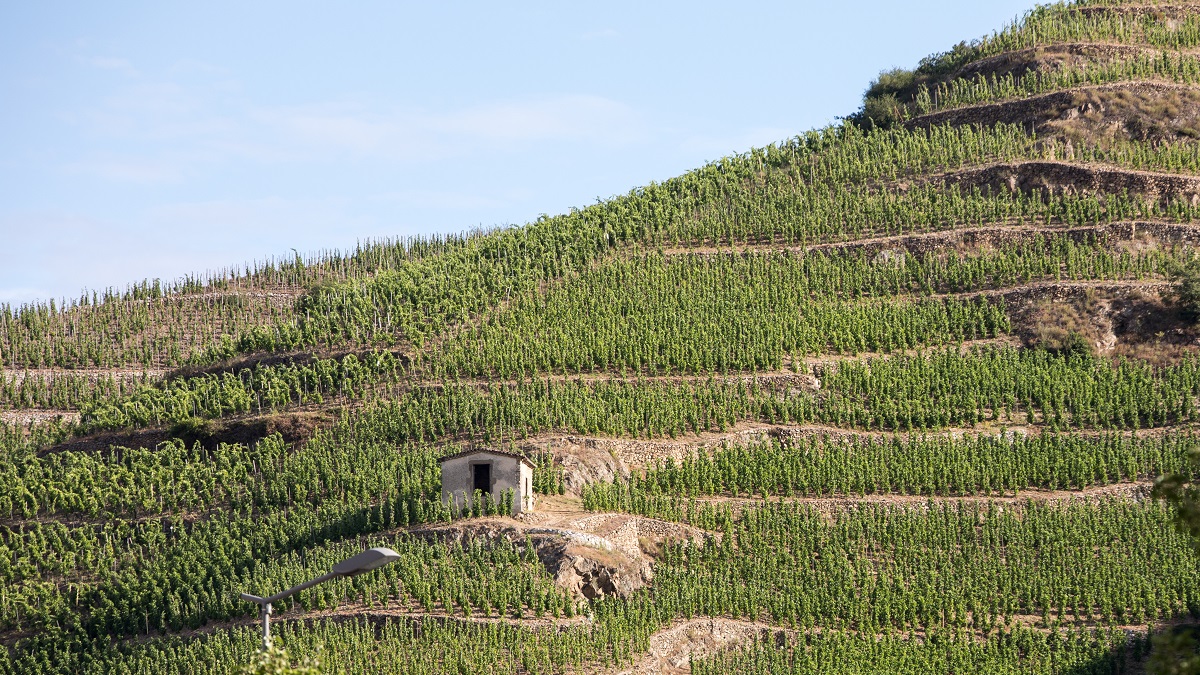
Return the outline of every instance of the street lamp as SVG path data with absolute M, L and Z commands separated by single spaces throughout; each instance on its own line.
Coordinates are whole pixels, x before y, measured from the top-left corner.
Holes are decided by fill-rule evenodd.
M 272 603 L 282 600 L 328 580 L 340 577 L 352 577 L 381 567 L 400 558 L 399 554 L 388 547 L 375 547 L 335 564 L 330 572 L 286 590 L 265 598 L 245 593 L 240 594 L 241 599 L 260 605 L 260 615 L 262 622 L 262 638 L 264 650 L 270 648 L 270 632 L 269 619 L 272 612 Z

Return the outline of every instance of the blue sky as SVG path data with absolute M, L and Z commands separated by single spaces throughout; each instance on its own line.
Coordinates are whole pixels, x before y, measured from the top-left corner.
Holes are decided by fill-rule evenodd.
M 521 223 L 681 173 L 711 160 L 828 124 L 857 109 L 866 84 L 883 68 L 914 65 L 922 56 L 1000 28 L 1035 4 L 1029 0 L 861 0 L 851 4 L 824 2 L 385 3 L 235 2 L 175 3 L 3 3 L 0 7 L 0 289 L 0 303 L 58 298 L 147 278 L 170 278 L 290 252 L 351 247 L 359 240 Z

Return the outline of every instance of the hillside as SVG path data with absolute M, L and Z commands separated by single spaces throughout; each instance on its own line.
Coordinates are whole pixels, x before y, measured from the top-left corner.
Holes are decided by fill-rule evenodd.
M 275 639 L 295 656 L 319 651 L 327 671 L 395 673 L 1142 672 L 1152 633 L 1200 618 L 1200 561 L 1165 504 L 1147 498 L 1154 477 L 1184 469 L 1200 423 L 1200 328 L 1171 291 L 1200 246 L 1200 4 L 1086 0 L 1043 7 L 991 36 L 882 75 L 846 122 L 741 154 L 569 213 L 494 231 L 386 242 L 83 296 L 65 305 L 0 308 L 0 675 L 64 673 L 230 673 L 258 648 L 257 609 L 237 593 L 269 594 L 318 575 L 366 546 L 391 546 L 403 559 L 374 573 L 324 584 L 275 609 Z M 482 509 L 457 514 L 440 501 L 439 459 L 476 444 L 522 453 L 534 462 L 538 509 L 515 519 Z

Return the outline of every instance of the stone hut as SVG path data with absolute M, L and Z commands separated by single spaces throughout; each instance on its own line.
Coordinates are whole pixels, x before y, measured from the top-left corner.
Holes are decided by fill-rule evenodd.
M 514 453 L 484 448 L 474 448 L 440 458 L 443 502 L 449 502 L 460 508 L 471 503 L 476 490 L 489 494 L 498 504 L 506 490 L 513 490 L 513 515 L 534 510 L 533 484 L 533 465 L 527 458 Z

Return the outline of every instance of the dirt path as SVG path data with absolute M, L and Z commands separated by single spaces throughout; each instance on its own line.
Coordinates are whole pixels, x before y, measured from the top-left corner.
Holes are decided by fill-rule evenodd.
M 38 368 L 28 369 L 12 367 L 0 368 L 0 376 L 15 385 L 19 385 L 27 378 L 38 378 L 49 381 L 59 377 L 82 377 L 92 381 L 107 377 L 130 380 L 139 379 L 155 379 L 163 377 L 168 371 L 161 368 L 146 368 L 142 369 L 123 367 L 108 369 L 100 369 L 92 368 L 84 369 Z
M 0 410 L 0 423 L 21 427 L 25 427 L 31 424 L 52 421 L 60 418 L 64 421 L 70 423 L 78 423 L 81 414 L 77 411 L 38 409 L 17 409 L 15 410 Z
M 1142 280 L 1044 280 L 1011 287 L 930 295 L 931 298 L 951 298 L 966 299 L 980 297 L 1017 297 L 1034 294 L 1048 289 L 1058 294 L 1080 290 L 1091 289 L 1106 291 L 1125 291 L 1133 289 L 1161 291 L 1173 287 L 1172 282 L 1162 279 L 1144 279 Z
M 718 496 L 696 497 L 696 503 L 722 504 L 731 506 L 735 511 L 768 503 L 808 504 L 823 512 L 830 512 L 858 506 L 872 504 L 920 508 L 928 504 L 1003 504 L 1019 506 L 1029 502 L 1062 502 L 1077 501 L 1084 502 L 1108 499 L 1125 499 L 1140 501 L 1148 499 L 1154 481 L 1148 480 L 1093 486 L 1079 490 L 1053 490 L 1031 489 L 988 495 L 910 495 L 887 493 L 855 495 L 839 495 L 824 497 L 772 497 L 765 502 L 762 498 Z
M 1010 242 L 1039 235 L 1065 235 L 1080 238 L 1090 234 L 1102 237 L 1114 238 L 1121 242 L 1128 240 L 1146 240 L 1172 244 L 1178 243 L 1193 244 L 1200 242 L 1200 225 L 1159 221 L 1118 221 L 1088 226 L 1051 226 L 1016 222 L 865 237 L 856 239 L 800 245 L 757 243 L 719 246 L 710 244 L 664 248 L 660 250 L 666 256 L 699 255 L 724 255 L 744 253 L 798 253 L 852 249 L 863 249 L 871 252 L 899 248 L 914 253 L 952 249 L 959 252 L 994 246 L 1005 241 Z

